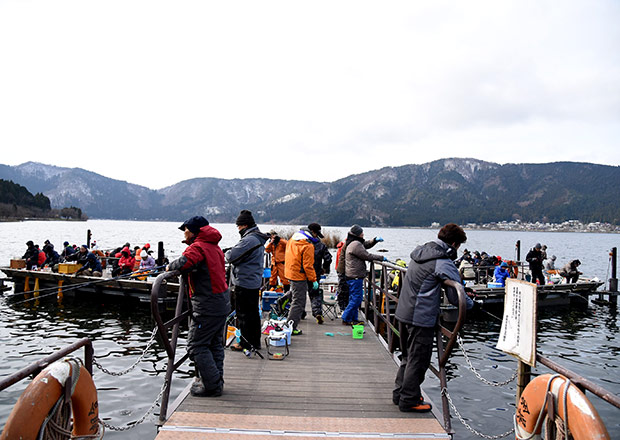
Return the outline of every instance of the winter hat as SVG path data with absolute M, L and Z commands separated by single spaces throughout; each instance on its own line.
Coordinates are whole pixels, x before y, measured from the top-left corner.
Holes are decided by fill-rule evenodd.
M 321 232 L 321 226 L 317 223 L 312 223 L 308 225 L 308 229 L 312 232 L 313 232 L 320 238 L 324 238 L 324 236 Z
M 503 267 L 508 267 L 508 264 L 506 262 L 502 262 L 500 266 Z
M 253 226 L 256 224 L 251 212 L 252 211 L 246 210 L 242 210 L 236 220 L 236 225 L 239 226 L 245 225 L 246 226 Z
M 141 258 L 147 258 L 149 255 L 147 251 L 145 250 L 140 253 Z
M 183 223 L 179 228 L 179 229 L 184 231 L 186 229 L 195 234 L 197 234 L 203 226 L 209 225 L 207 219 L 202 216 L 194 216 Z
M 26 245 L 30 247 L 33 246 L 34 246 L 34 244 L 32 240 L 28 240 L 30 241 L 26 242 Z
M 150 249 L 151 245 L 148 243 L 147 242 L 144 246 L 144 249 Z
M 554 255 L 552 255 L 551 258 L 551 260 L 556 260 L 557 257 Z
M 89 250 L 89 248 L 86 244 L 82 244 L 81 247 L 86 248 L 84 249 Z
M 63 246 L 67 247 L 68 245 L 69 247 L 69 242 L 67 241 L 66 240 L 63 244 Z
M 350 232 L 350 233 L 356 236 L 361 236 L 363 232 L 363 228 L 360 226 L 356 224 L 355 224 L 351 227 Z
M 542 247 L 540 243 L 538 243 L 535 245 L 535 249 L 541 249 Z

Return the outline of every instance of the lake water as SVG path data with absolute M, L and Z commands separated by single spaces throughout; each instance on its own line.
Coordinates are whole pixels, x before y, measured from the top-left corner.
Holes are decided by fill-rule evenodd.
M 53 303 L 9 305 L 0 297 L 0 377 L 5 377 L 32 362 L 83 337 L 93 340 L 95 355 L 104 366 L 114 371 L 126 369 L 142 352 L 154 327 L 147 309 L 117 304 L 59 304 Z M 618 326 L 619 320 L 617 310 L 591 303 L 588 308 L 542 311 L 539 327 L 539 352 L 618 395 L 620 390 Z M 28 239 L 42 245 L 47 238 L 59 249 L 65 240 L 79 245 L 85 243 L 87 230 L 92 230 L 92 237 L 102 249 L 114 248 L 126 242 L 140 246 L 148 242 L 156 249 L 157 241 L 163 241 L 169 258 L 177 258 L 184 249 L 179 223 L 91 220 L 87 222 L 40 222 L 0 223 L 0 265 L 8 265 L 10 258 L 23 256 Z M 606 280 L 609 276 L 609 249 L 620 246 L 620 235 L 612 234 L 487 231 L 467 231 L 468 241 L 463 247 L 515 259 L 515 241 L 522 241 L 522 258 L 537 241 L 547 245 L 549 255 L 557 255 L 557 266 L 579 257 L 584 274 Z M 122 426 L 141 417 L 156 398 L 163 382 L 166 360 L 160 347 L 156 345 L 135 370 L 119 379 L 94 370 L 99 394 L 101 418 L 113 425 Z M 456 349 L 450 362 L 448 389 L 457 408 L 474 428 L 486 434 L 499 434 L 511 429 L 515 405 L 515 382 L 504 388 L 490 388 L 478 381 L 468 368 L 460 350 Z M 473 363 L 487 379 L 499 382 L 511 376 L 517 366 L 514 359 L 494 349 L 501 323 L 491 320 L 478 320 L 467 323 L 462 333 L 465 346 Z M 382 249 L 390 260 L 402 258 L 408 261 L 410 251 L 417 245 L 436 237 L 437 230 L 417 229 L 365 228 L 365 237 L 382 236 L 385 240 L 372 250 Z M 613 438 L 620 438 L 620 411 L 590 395 Z M 155 438 L 156 431 L 153 424 L 157 416 L 151 415 L 143 425 L 121 433 L 106 431 L 106 438 L 139 439 Z M 12 406 L 26 385 L 24 381 L 0 393 L 0 427 L 4 425 Z M 240 238 L 233 224 L 214 224 L 223 234 L 222 247 L 232 246 Z M 190 380 L 190 369 L 187 363 L 173 379 L 172 401 Z M 429 376 L 423 387 L 435 403 L 440 403 L 439 382 Z M 476 438 L 453 417 L 457 438 Z M 337 233 L 345 239 L 347 228 L 324 226 L 325 231 Z M 184 341 L 180 341 L 179 354 L 184 353 Z M 292 226 L 281 226 L 278 230 L 292 230 Z M 547 372 L 540 365 L 534 372 Z M 274 226 L 261 226 L 265 232 Z

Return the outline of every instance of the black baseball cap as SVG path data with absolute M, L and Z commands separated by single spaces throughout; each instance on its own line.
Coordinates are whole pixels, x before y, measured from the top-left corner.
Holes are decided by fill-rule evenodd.
M 202 216 L 194 216 L 183 223 L 179 228 L 179 229 L 184 231 L 186 229 L 195 234 L 204 226 L 209 225 L 207 219 Z

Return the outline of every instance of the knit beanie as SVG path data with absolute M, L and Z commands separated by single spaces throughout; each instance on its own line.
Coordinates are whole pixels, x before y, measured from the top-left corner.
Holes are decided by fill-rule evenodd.
M 246 210 L 242 210 L 236 220 L 236 225 L 238 226 L 245 225 L 250 227 L 255 225 L 256 224 L 251 212 L 252 211 Z
M 363 228 L 360 226 L 356 224 L 355 224 L 351 227 L 350 232 L 350 233 L 357 236 L 361 236 L 361 235 L 363 232 Z

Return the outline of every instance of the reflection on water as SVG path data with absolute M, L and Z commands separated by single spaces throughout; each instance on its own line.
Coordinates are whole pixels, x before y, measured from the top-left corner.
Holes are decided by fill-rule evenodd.
M 60 305 L 53 300 L 42 300 L 37 304 L 9 305 L 0 298 L 0 376 L 6 376 L 42 357 L 83 337 L 90 337 L 94 342 L 95 354 L 106 368 L 117 371 L 127 368 L 140 356 L 149 339 L 154 326 L 147 308 L 124 303 L 108 303 L 67 300 Z M 618 316 L 617 309 L 592 304 L 587 308 L 569 308 L 541 311 L 538 330 L 539 352 L 615 393 L 620 395 Z M 170 258 L 178 256 L 184 248 L 178 224 L 167 222 L 90 221 L 85 223 L 46 222 L 0 223 L 0 265 L 8 264 L 9 259 L 23 254 L 26 240 L 32 239 L 39 243 L 49 239 L 58 246 L 65 240 L 81 245 L 89 228 L 102 248 L 113 248 L 127 241 L 138 245 L 163 241 Z M 519 238 L 525 247 L 537 242 L 545 243 L 561 262 L 575 257 L 581 259 L 584 272 L 604 279 L 609 268 L 607 252 L 612 246 L 620 247 L 620 236 L 611 234 L 543 233 L 468 231 L 468 249 L 477 249 L 513 258 L 515 241 Z M 137 368 L 121 378 L 112 377 L 95 369 L 95 380 L 100 396 L 100 416 L 113 425 L 123 425 L 141 417 L 157 396 L 162 385 L 166 363 L 161 345 L 157 342 Z M 497 434 L 511 429 L 515 405 L 515 383 L 499 388 L 483 385 L 470 370 L 457 346 L 448 365 L 449 391 L 456 406 L 468 423 L 485 434 Z M 501 324 L 493 319 L 469 321 L 461 333 L 471 361 L 483 377 L 496 382 L 504 381 L 514 373 L 516 362 L 514 358 L 494 349 Z M 406 258 L 415 246 L 436 237 L 436 231 L 420 229 L 391 229 L 365 228 L 366 237 L 383 236 L 387 259 Z M 590 395 L 613 438 L 620 438 L 620 411 Z M 26 385 L 24 381 L 0 393 L 0 425 L 4 424 L 12 406 Z M 106 432 L 106 438 L 146 439 L 155 437 L 154 415 L 145 424 L 124 433 Z M 190 368 L 187 362 L 173 380 L 172 400 L 189 381 Z M 222 247 L 232 246 L 239 238 L 234 225 L 215 225 L 223 234 Z M 437 404 L 440 399 L 439 382 L 429 375 L 423 388 Z M 472 438 L 471 434 L 453 417 L 457 438 Z M 340 232 L 343 239 L 348 228 L 328 228 Z M 184 354 L 184 340 L 180 340 L 178 355 Z M 535 372 L 546 372 L 545 367 L 538 367 Z

